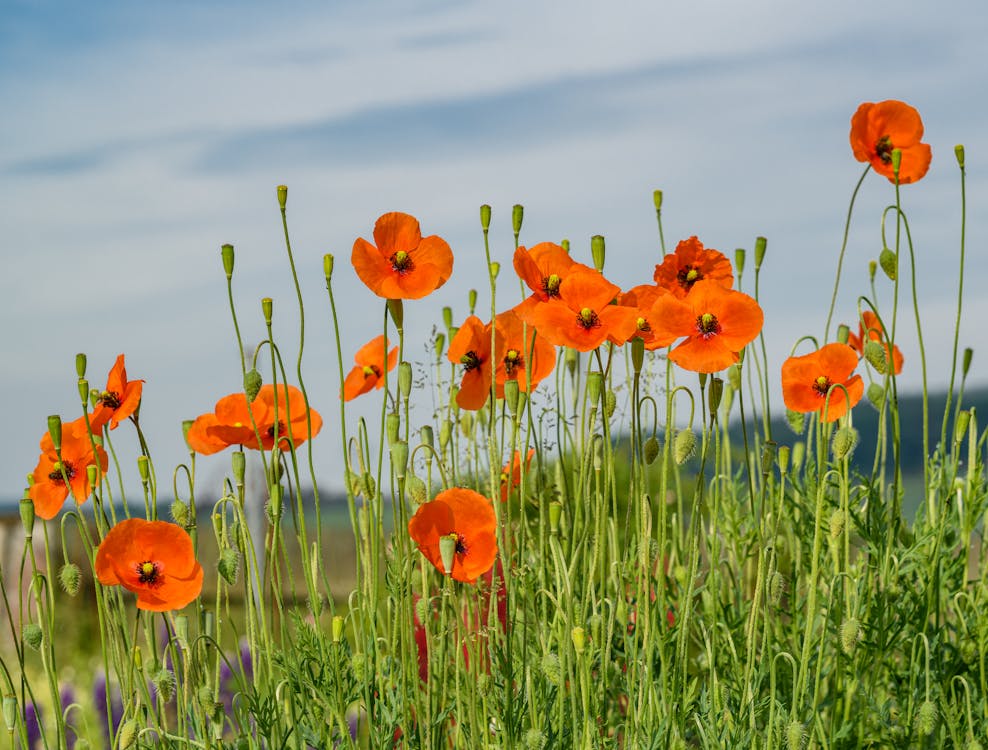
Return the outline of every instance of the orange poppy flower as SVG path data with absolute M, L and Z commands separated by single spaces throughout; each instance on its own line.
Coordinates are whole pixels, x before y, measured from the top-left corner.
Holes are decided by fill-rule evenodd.
M 203 570 L 195 557 L 192 540 L 186 531 L 173 523 L 132 518 L 120 522 L 109 531 L 97 550 L 95 560 L 95 575 L 103 586 L 120 585 L 137 595 L 137 608 L 144 610 L 159 612 L 181 609 L 199 596 L 203 581 Z
M 101 446 L 93 444 L 84 417 L 62 425 L 61 460 L 48 431 L 40 441 L 41 453 L 38 464 L 33 473 L 33 480 L 29 492 L 37 515 L 46 520 L 53 519 L 57 515 L 70 491 L 77 503 L 81 505 L 93 491 L 94 486 L 89 483 L 87 468 L 90 464 L 98 466 L 97 484 L 107 468 L 108 456 Z M 67 476 L 68 486 L 64 483 Z
M 868 341 L 874 341 L 883 344 L 887 360 L 892 362 L 895 375 L 901 374 L 904 362 L 904 358 L 898 346 L 893 346 L 890 355 L 889 346 L 883 327 L 876 314 L 869 310 L 862 312 L 857 335 L 849 333 L 848 344 L 858 352 L 859 357 L 864 355 L 865 346 Z
M 900 184 L 912 183 L 922 178 L 928 170 L 931 162 L 931 149 L 929 145 L 921 142 L 924 130 L 918 110 L 898 100 L 888 100 L 876 103 L 865 102 L 860 105 L 851 120 L 850 142 L 855 158 L 862 162 L 869 162 L 874 170 L 894 183 L 895 177 L 892 162 L 892 151 L 898 148 L 901 152 L 901 160 L 898 180 Z
M 860 375 L 850 376 L 858 364 L 858 356 L 850 346 L 839 343 L 831 343 L 810 354 L 788 358 L 783 364 L 781 373 L 784 402 L 789 409 L 802 413 L 821 412 L 821 421 L 832 422 L 839 418 L 860 401 L 864 391 L 864 384 Z M 847 397 L 841 388 L 830 389 L 835 385 L 843 385 L 847 390 Z M 830 391 L 829 405 L 825 398 Z M 827 413 L 822 414 L 826 405 Z
M 287 452 L 292 444 L 296 448 L 308 438 L 309 432 L 306 416 L 305 400 L 299 388 L 280 384 L 276 406 L 274 385 L 266 384 L 261 387 L 255 400 L 248 407 L 247 396 L 241 392 L 228 395 L 217 402 L 214 413 L 201 415 L 194 421 L 187 438 L 191 448 L 197 452 L 208 455 L 233 445 L 241 445 L 246 448 L 270 450 L 274 447 L 276 433 L 280 449 Z M 319 433 L 322 425 L 321 415 L 314 409 L 309 409 L 312 437 Z M 257 427 L 257 434 L 254 430 L 254 422 Z
M 456 398 L 459 408 L 470 410 L 477 410 L 483 407 L 491 391 L 494 363 L 501 359 L 503 347 L 503 334 L 495 328 L 493 333 L 494 351 L 491 350 L 492 340 L 492 331 L 491 324 L 483 324 L 477 316 L 470 316 L 458 330 L 450 343 L 447 355 L 450 362 L 463 365 L 464 372 Z
M 408 533 L 422 553 L 441 573 L 445 572 L 440 550 L 440 539 L 444 537 L 455 539 L 455 552 L 450 575 L 456 580 L 471 583 L 493 566 L 497 553 L 496 528 L 496 518 L 491 500 L 470 489 L 462 488 L 452 488 L 439 493 L 435 499 L 420 506 L 408 523 Z
M 559 298 L 538 304 L 527 311 L 520 305 L 514 309 L 521 318 L 534 325 L 540 335 L 545 337 L 551 344 L 570 347 L 585 352 L 595 349 L 610 336 L 625 340 L 635 332 L 638 317 L 634 309 L 610 304 L 620 292 L 620 288 L 606 280 L 600 273 L 592 269 L 580 269 L 569 274 L 559 286 Z
M 685 369 L 696 372 L 710 373 L 722 370 L 739 361 L 738 352 L 758 336 L 764 321 L 763 311 L 755 300 L 746 294 L 723 287 L 716 280 L 697 281 L 688 296 L 682 299 L 672 294 L 661 296 L 653 307 L 653 326 L 656 336 L 662 339 L 688 337 L 669 353 L 669 359 Z
M 120 353 L 109 373 L 106 388 L 100 392 L 98 401 L 91 417 L 91 428 L 98 433 L 108 422 L 110 429 L 115 429 L 121 421 L 133 415 L 140 404 L 144 380 L 129 381 L 125 372 L 124 355 Z
M 358 276 L 377 296 L 392 299 L 416 299 L 424 297 L 443 285 L 452 273 L 453 254 L 446 241 L 437 236 L 422 237 L 418 220 L 410 215 L 398 212 L 383 214 L 377 221 L 373 230 L 376 246 L 359 237 L 353 245 L 351 261 Z
M 382 376 L 385 366 L 387 371 L 393 370 L 397 363 L 398 353 L 398 347 L 394 347 L 386 354 L 388 343 L 384 335 L 380 335 L 366 344 L 358 350 L 355 356 L 355 366 L 346 377 L 343 387 L 343 401 L 349 401 L 376 388 L 383 388 L 384 382 Z
M 651 323 L 654 313 L 652 309 L 659 297 L 669 293 L 665 288 L 654 285 L 639 285 L 617 296 L 617 305 L 636 309 L 636 328 L 629 339 L 623 341 L 609 337 L 615 344 L 620 345 L 633 338 L 639 338 L 643 339 L 646 350 L 653 350 L 667 346 L 673 342 L 676 338 L 660 337 L 656 336 L 655 330 Z
M 516 450 L 512 460 L 502 468 L 500 475 L 500 495 L 502 502 L 507 501 L 510 492 L 519 486 L 521 479 L 521 470 L 522 462 L 521 451 Z M 526 469 L 530 465 L 531 460 L 535 453 L 535 448 L 530 448 L 525 458 L 525 465 Z
M 717 250 L 705 248 L 695 235 L 678 243 L 674 252 L 665 256 L 662 263 L 656 266 L 653 277 L 656 284 L 680 298 L 685 297 L 700 280 L 713 281 L 726 288 L 733 287 L 733 274 L 731 264 L 728 258 Z
M 556 355 L 555 347 L 543 337 L 537 336 L 534 326 L 527 326 L 512 309 L 496 315 L 495 324 L 504 337 L 503 353 L 498 362 L 496 373 L 497 398 L 504 398 L 504 383 L 510 380 L 517 381 L 521 391 L 526 391 L 528 387 L 534 388 L 554 370 Z

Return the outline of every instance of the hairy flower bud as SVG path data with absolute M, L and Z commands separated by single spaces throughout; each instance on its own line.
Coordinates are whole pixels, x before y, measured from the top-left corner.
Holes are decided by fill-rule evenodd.
M 131 717 L 121 724 L 117 733 L 117 746 L 118 750 L 127 750 L 134 745 L 138 729 L 137 720 Z
M 256 398 L 261 388 L 263 381 L 261 374 L 254 368 L 246 372 L 244 376 L 244 389 L 248 402 L 253 402 Z
M 831 541 L 836 542 L 842 535 L 846 526 L 847 518 L 846 512 L 840 508 L 834 511 L 830 517 L 829 525 Z
M 225 547 L 221 553 L 217 565 L 218 572 L 227 584 L 231 586 L 235 585 L 238 577 L 240 562 L 240 555 L 237 550 L 230 547 Z
M 485 233 L 488 232 L 491 220 L 492 211 L 491 206 L 487 204 L 480 205 L 480 218 L 482 229 Z
M 929 736 L 933 734 L 936 729 L 938 721 L 938 710 L 936 704 L 927 698 L 920 706 L 917 712 L 915 723 L 917 733 L 923 736 Z
M 788 425 L 793 432 L 798 435 L 802 434 L 805 426 L 805 414 L 790 409 L 786 409 L 786 420 Z
M 888 373 L 888 360 L 885 347 L 877 341 L 872 340 L 865 345 L 864 352 L 864 357 L 880 375 Z
M 658 457 L 660 450 L 659 442 L 653 434 L 645 442 L 643 446 L 643 457 L 646 464 L 651 465 Z
M 32 622 L 24 625 L 22 632 L 22 637 L 24 642 L 35 651 L 40 651 L 44 639 L 44 635 L 42 629 L 38 624 Z
M 58 575 L 61 587 L 69 596 L 74 596 L 78 593 L 80 585 L 81 573 L 79 566 L 73 562 L 67 562 L 61 568 Z
M 424 481 L 414 474 L 409 474 L 405 481 L 405 490 L 410 499 L 417 505 L 421 505 L 427 501 L 427 488 Z
M 769 580 L 768 588 L 769 600 L 774 606 L 779 606 L 781 602 L 783 594 L 785 593 L 785 580 L 783 575 L 778 571 L 774 571 Z
M 694 455 L 696 449 L 697 441 L 695 433 L 690 429 L 683 429 L 676 434 L 673 445 L 673 451 L 674 459 L 678 465 L 682 465 Z
M 866 395 L 870 404 L 877 410 L 881 410 L 885 399 L 885 391 L 883 387 L 877 383 L 870 383 L 867 389 Z
M 786 726 L 786 741 L 788 750 L 800 750 L 803 746 L 805 735 L 804 725 L 797 720 L 793 720 Z
M 839 461 L 845 459 L 851 454 L 857 443 L 858 439 L 858 433 L 854 428 L 846 426 L 837 430 L 834 434 L 832 440 L 832 450 L 834 458 Z
M 879 263 L 883 271 L 888 278 L 893 281 L 896 279 L 897 273 L 898 257 L 892 250 L 886 247 L 881 252 L 879 258 Z
M 172 671 L 165 668 L 162 668 L 153 675 L 151 679 L 157 694 L 162 701 L 166 703 L 170 701 L 175 694 L 176 684 L 176 678 Z
M 842 624 L 840 630 L 840 637 L 841 647 L 844 653 L 850 657 L 855 647 L 862 637 L 862 630 L 860 621 L 856 617 L 852 617 L 845 620 Z

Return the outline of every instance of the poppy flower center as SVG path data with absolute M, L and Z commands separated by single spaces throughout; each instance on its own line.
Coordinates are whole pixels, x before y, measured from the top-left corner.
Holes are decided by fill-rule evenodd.
M 372 376 L 380 377 L 380 369 L 374 366 L 368 365 L 364 365 L 362 369 L 363 375 L 365 379 Z
M 556 274 L 552 274 L 543 279 L 543 285 L 542 283 L 543 290 L 548 297 L 558 297 L 560 292 L 558 292 L 561 282 L 561 278 Z
M 813 389 L 822 397 L 826 395 L 831 385 L 831 380 L 827 377 L 822 375 L 815 379 L 813 385 Z
M 463 365 L 466 372 L 472 371 L 481 365 L 482 361 L 475 351 L 471 350 L 461 356 L 460 363 Z
M 506 375 L 510 377 L 514 375 L 515 370 L 523 365 L 523 359 L 519 351 L 515 349 L 509 349 L 506 354 L 503 361 Z
M 677 273 L 677 280 L 680 285 L 687 290 L 691 289 L 695 283 L 703 278 L 700 270 L 692 266 L 686 266 Z
M 721 332 L 721 327 L 716 316 L 710 313 L 705 313 L 697 317 L 696 321 L 698 333 L 705 339 L 709 338 L 716 335 Z
M 67 477 L 70 481 L 74 478 L 76 471 L 72 463 L 68 461 L 63 461 L 59 462 L 55 462 L 51 471 L 48 476 L 49 480 L 58 484 L 64 484 L 64 478 Z
M 392 264 L 393 270 L 401 274 L 412 270 L 413 266 L 410 255 L 404 251 L 398 251 L 391 256 L 389 260 Z
M 115 409 L 119 408 L 121 404 L 119 394 L 115 392 L 103 391 L 100 395 L 99 399 L 100 403 L 110 408 Z
M 267 436 L 273 438 L 277 432 L 278 435 L 284 436 L 286 432 L 285 425 L 280 419 L 277 424 L 272 426 L 268 428 L 267 432 Z
M 464 540 L 463 536 L 454 532 L 453 533 L 456 537 L 456 544 L 455 548 L 456 554 L 462 555 L 467 552 L 467 547 Z
M 588 308 L 582 308 L 577 317 L 577 321 L 580 326 L 587 330 L 594 328 L 600 325 L 598 315 L 592 310 Z
M 162 583 L 159 579 L 161 571 L 157 563 L 150 561 L 146 561 L 137 565 L 137 571 L 140 583 L 152 586 Z
M 641 332 L 649 332 L 652 330 L 650 325 L 648 321 L 643 317 L 639 317 L 636 322 L 637 330 Z
M 883 162 L 887 164 L 891 162 L 891 154 L 894 148 L 890 136 L 885 135 L 878 140 L 875 146 L 876 154 Z

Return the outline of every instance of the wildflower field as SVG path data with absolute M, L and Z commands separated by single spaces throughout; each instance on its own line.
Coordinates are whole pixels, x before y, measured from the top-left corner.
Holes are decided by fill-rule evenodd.
M 957 320 L 951 362 L 926 362 L 908 213 L 933 158 L 917 110 L 892 100 L 861 105 L 850 119 L 850 154 L 865 167 L 852 193 L 843 234 L 835 227 L 833 301 L 783 362 L 769 361 L 762 333 L 765 316 L 786 314 L 761 303 L 758 274 L 771 257 L 764 237 L 732 258 L 703 244 L 703 230 L 665 246 L 661 191 L 655 191 L 655 263 L 626 291 L 608 280 L 604 237 L 592 237 L 590 258 L 574 258 L 566 241 L 522 241 L 524 210 L 513 207 L 514 250 L 510 269 L 490 260 L 491 206 L 479 207 L 486 259 L 461 260 L 425 217 L 386 212 L 353 245 L 350 264 L 380 313 L 381 333 L 359 347 L 352 364 L 341 353 L 355 344 L 334 299 L 346 261 L 326 255 L 321 269 L 296 268 L 287 218 L 288 188 L 277 191 L 297 301 L 299 350 L 283 352 L 273 334 L 274 302 L 260 301 L 267 338 L 251 353 L 241 341 L 233 246 L 219 253 L 239 348 L 243 390 L 216 398 L 215 410 L 182 423 L 189 459 L 179 467 L 156 467 L 138 417 L 146 373 L 128 373 L 123 353 L 94 388 L 84 354 L 77 355 L 79 414 L 50 416 L 20 507 L 26 542 L 16 571 L 2 571 L 0 678 L 4 732 L 13 748 L 687 748 L 980 748 L 988 739 L 988 562 L 984 551 L 986 435 L 964 393 L 974 354 L 958 341 L 964 290 L 965 149 L 958 145 Z M 344 543 L 329 531 L 311 441 L 322 429 L 341 432 L 349 532 Z M 909 367 L 923 378 L 922 466 L 905 466 L 897 377 Z M 415 303 L 448 282 L 490 288 L 490 309 L 477 309 L 478 292 L 465 293 L 469 315 L 422 321 Z M 842 278 L 849 225 L 859 219 L 881 225 L 881 243 L 867 278 Z M 339 368 L 317 376 L 305 368 L 304 340 L 331 319 Z M 854 215 L 855 196 L 866 178 L 888 186 L 888 205 L 880 217 Z M 143 491 L 142 514 L 117 501 L 114 477 L 136 460 Z M 74 661 L 66 646 L 71 623 L 86 623 L 97 667 Z M 946 403 L 933 411 L 926 389 L 928 365 L 950 370 Z M 409 357 L 405 333 L 434 329 L 427 362 Z M 297 273 L 325 275 L 327 297 L 303 301 Z M 222 487 L 206 487 L 196 471 L 206 461 L 227 461 Z M 141 456 L 119 456 L 113 446 L 116 430 L 136 430 Z M 878 432 L 863 446 L 853 421 L 865 409 L 878 413 Z M 380 412 L 373 425 L 347 411 L 353 399 L 375 400 Z M 906 362 L 895 341 L 908 326 L 919 338 L 919 355 Z M 834 310 L 841 283 L 856 289 L 858 308 Z M 263 499 L 247 491 L 251 464 L 263 468 Z M 349 579 L 334 569 L 343 548 L 353 572 Z M 903 480 L 910 469 L 923 477 L 918 489 Z

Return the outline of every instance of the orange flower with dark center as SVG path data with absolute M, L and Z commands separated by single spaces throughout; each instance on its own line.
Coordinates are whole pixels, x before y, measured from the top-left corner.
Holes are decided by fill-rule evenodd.
M 661 296 L 653 307 L 655 335 L 664 340 L 673 340 L 685 336 L 686 340 L 677 345 L 669 354 L 669 359 L 685 369 L 696 372 L 709 373 L 718 372 L 739 361 L 738 353 L 760 333 L 765 317 L 758 303 L 746 294 L 723 287 L 717 281 L 705 280 L 696 283 L 689 295 L 682 299 L 672 294 Z
M 901 160 L 898 180 L 900 184 L 909 184 L 922 178 L 928 170 L 931 162 L 931 150 L 929 144 L 920 143 L 924 130 L 918 110 L 898 100 L 887 100 L 876 103 L 861 103 L 851 120 L 850 143 L 856 160 L 863 162 L 869 162 L 874 170 L 895 183 L 895 175 L 892 162 L 892 151 L 898 148 L 901 152 Z
M 463 366 L 464 371 L 456 397 L 457 403 L 462 409 L 477 410 L 483 407 L 490 394 L 495 363 L 502 357 L 503 347 L 503 334 L 495 328 L 493 335 L 494 349 L 492 353 L 492 324 L 484 324 L 477 316 L 470 316 L 458 330 L 450 343 L 447 355 L 450 361 Z
M 132 518 L 122 521 L 110 529 L 97 550 L 94 569 L 97 578 L 103 586 L 120 585 L 137 595 L 137 608 L 144 610 L 160 612 L 181 609 L 199 596 L 203 581 L 203 570 L 195 557 L 192 540 L 185 530 L 173 523 Z
M 493 566 L 497 553 L 496 528 L 496 518 L 491 500 L 472 490 L 464 488 L 453 488 L 439 493 L 435 499 L 420 506 L 408 523 L 408 533 L 424 556 L 442 573 L 446 572 L 442 558 L 440 541 L 444 538 L 450 539 L 456 544 L 450 574 L 455 580 L 471 583 Z
M 107 468 L 108 456 L 101 446 L 93 444 L 84 417 L 62 425 L 61 459 L 47 431 L 40 442 L 41 456 L 32 476 L 33 482 L 28 490 L 37 515 L 46 520 L 51 520 L 57 515 L 70 491 L 77 503 L 81 505 L 92 494 L 94 486 L 89 483 L 87 467 L 92 464 L 98 467 L 97 484 Z
M 513 258 L 513 265 L 518 276 L 532 291 L 539 301 L 544 302 L 559 296 L 559 286 L 568 273 L 575 268 L 587 268 L 587 266 L 574 261 L 566 250 L 555 243 L 544 242 L 527 249 L 522 246 L 516 248 Z
M 897 376 L 902 372 L 904 358 L 898 346 L 889 347 L 889 343 L 885 335 L 884 329 L 877 315 L 870 310 L 862 311 L 857 335 L 849 333 L 848 344 L 857 351 L 859 356 L 863 356 L 868 341 L 875 341 L 883 346 L 887 360 L 893 364 L 894 372 Z
M 554 370 L 556 356 L 555 347 L 543 337 L 537 335 L 534 326 L 525 324 L 512 309 L 496 315 L 495 324 L 504 337 L 504 343 L 496 372 L 497 398 L 504 398 L 504 383 L 511 380 L 517 381 L 521 391 L 526 391 L 529 387 L 533 388 Z
M 861 400 L 864 390 L 862 378 L 858 375 L 851 376 L 858 363 L 858 356 L 852 347 L 840 343 L 831 343 L 810 354 L 788 358 L 783 364 L 781 373 L 784 402 L 789 409 L 802 413 L 819 412 L 822 422 L 836 421 Z M 843 389 L 834 385 L 843 386 L 847 391 L 846 395 Z
M 213 414 L 203 414 L 195 420 L 187 436 L 190 447 L 198 453 L 211 454 L 231 445 L 241 445 L 246 448 L 271 450 L 277 442 L 281 451 L 287 451 L 308 439 L 311 420 L 311 436 L 317 435 L 322 425 L 321 415 L 314 409 L 306 410 L 304 396 L 298 388 L 282 384 L 278 385 L 278 396 L 275 404 L 275 386 L 266 383 L 260 389 L 254 401 L 248 405 L 246 394 L 241 392 L 228 395 L 218 401 Z
M 348 401 L 376 388 L 383 388 L 384 384 L 383 374 L 385 369 L 390 372 L 397 365 L 398 347 L 393 348 L 387 353 L 387 340 L 381 335 L 372 340 L 359 349 L 355 356 L 355 366 L 346 377 L 343 388 L 343 401 Z
M 142 393 L 143 380 L 128 381 L 124 361 L 124 355 L 120 353 L 109 373 L 106 388 L 99 392 L 99 397 L 91 418 L 91 427 L 94 432 L 100 432 L 105 424 L 109 424 L 110 429 L 115 429 L 121 421 L 133 415 L 139 407 Z
M 398 212 L 383 214 L 377 221 L 373 230 L 376 246 L 359 237 L 353 245 L 351 261 L 360 279 L 378 296 L 391 299 L 416 299 L 424 297 L 443 285 L 452 273 L 453 254 L 446 241 L 435 235 L 422 238 L 418 220 L 410 215 Z
M 503 467 L 500 474 L 500 497 L 502 502 L 507 501 L 510 493 L 520 485 L 521 479 L 522 458 L 521 451 L 516 450 L 512 460 Z M 527 470 L 535 453 L 535 449 L 533 448 L 528 451 L 524 461 L 524 464 Z
M 676 296 L 682 298 L 688 294 L 698 282 L 705 280 L 714 282 L 726 288 L 733 287 L 733 273 L 729 259 L 717 250 L 705 248 L 695 235 L 678 243 L 675 251 L 665 256 L 662 263 L 656 266 L 653 277 L 656 284 Z
M 654 285 L 639 285 L 617 296 L 617 305 L 631 308 L 636 311 L 636 328 L 629 339 L 622 341 L 610 337 L 614 343 L 620 345 L 631 339 L 642 338 L 646 350 L 653 350 L 667 346 L 673 342 L 675 338 L 661 338 L 657 336 L 651 322 L 654 315 L 652 308 L 659 297 L 669 293 L 665 288 Z
M 571 273 L 564 279 L 559 288 L 559 298 L 538 304 L 526 310 L 520 305 L 514 309 L 519 316 L 534 326 L 540 335 L 556 346 L 566 346 L 585 352 L 596 348 L 611 336 L 625 340 L 633 334 L 637 325 L 637 315 L 634 309 L 610 304 L 620 292 L 620 288 L 606 280 L 600 273 L 592 269 L 583 268 Z

